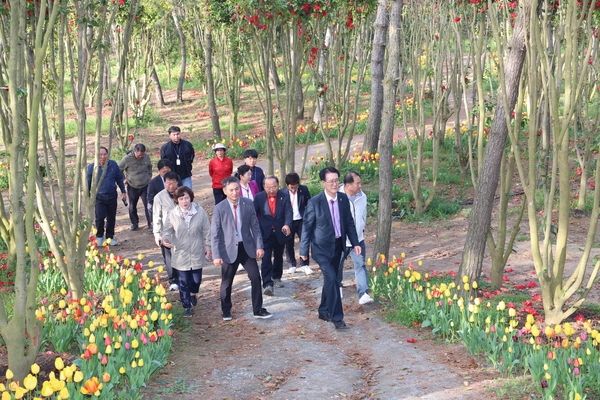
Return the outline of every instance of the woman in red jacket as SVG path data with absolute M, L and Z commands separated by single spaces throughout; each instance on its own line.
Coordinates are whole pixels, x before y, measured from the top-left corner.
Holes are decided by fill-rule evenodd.
M 231 159 L 225 156 L 225 152 L 227 151 L 227 147 L 221 143 L 217 143 L 212 148 L 215 153 L 215 157 L 209 162 L 209 174 L 212 179 L 212 183 L 213 193 L 215 201 L 215 205 L 217 204 L 226 198 L 223 192 L 222 181 L 227 177 L 231 176 L 233 169 L 233 163 Z

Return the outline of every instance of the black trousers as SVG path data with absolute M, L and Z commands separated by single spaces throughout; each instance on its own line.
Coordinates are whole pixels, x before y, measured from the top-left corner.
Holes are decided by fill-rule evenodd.
M 215 205 L 219 204 L 222 201 L 226 199 L 226 197 L 222 189 L 217 189 L 213 188 L 213 194 L 215 202 Z
M 302 226 L 303 220 L 301 219 L 299 220 L 293 220 L 291 228 L 291 239 L 285 243 L 285 247 L 286 261 L 289 267 L 297 267 L 297 261 L 295 253 L 294 242 L 294 238 L 296 234 L 298 238 L 301 241 L 302 230 Z M 300 259 L 301 266 L 309 266 L 309 259 L 305 260 Z
M 246 271 L 251 283 L 252 308 L 254 313 L 260 312 L 263 304 L 261 282 L 261 278 L 257 263 L 255 258 L 251 258 L 246 252 L 242 242 L 238 243 L 238 254 L 236 260 L 230 264 L 224 262 L 221 267 L 221 276 L 222 280 L 220 290 L 221 307 L 224 314 L 230 313 L 232 307 L 231 294 L 233 281 L 236 274 L 238 265 L 242 264 Z
M 171 249 L 161 245 L 161 250 L 164 260 L 169 282 L 171 284 L 175 283 L 176 285 L 178 282 L 178 270 L 172 268 L 171 255 Z
M 261 266 L 261 271 L 263 286 L 265 288 L 274 284 L 272 279 L 281 279 L 283 271 L 283 260 L 284 244 L 280 244 L 278 241 L 274 231 L 271 232 L 268 238 L 263 238 L 264 250 L 264 255 Z
M 128 208 L 130 220 L 132 224 L 137 225 L 139 224 L 139 219 L 137 211 L 137 205 L 140 198 L 141 197 L 147 222 L 150 227 L 152 220 L 152 218 L 149 213 L 147 199 L 147 185 L 140 189 L 134 188 L 130 186 L 127 187 L 127 192 L 129 203 L 129 208 Z
M 97 231 L 96 237 L 113 238 L 114 236 L 117 206 L 117 197 L 115 192 L 115 198 L 101 198 L 97 197 L 95 203 L 95 224 Z M 105 230 L 105 218 L 106 220 L 106 233 Z
M 321 303 L 318 308 L 319 314 L 329 315 L 333 322 L 337 322 L 343 319 L 343 312 L 341 296 L 338 283 L 339 279 L 338 275 L 344 272 L 339 268 L 340 260 L 345 242 L 340 238 L 335 240 L 335 248 L 333 257 L 331 259 L 325 258 L 314 258 L 319 265 L 324 277 L 323 289 L 322 292 Z

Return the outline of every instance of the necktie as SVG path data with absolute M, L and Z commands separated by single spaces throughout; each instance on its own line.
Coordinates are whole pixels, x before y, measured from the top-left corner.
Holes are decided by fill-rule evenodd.
M 237 213 L 237 209 L 238 205 L 234 203 L 233 208 L 234 222 L 236 230 L 236 232 L 238 228 Z
M 335 211 L 335 200 L 330 200 L 331 208 L 332 221 L 333 223 L 335 234 L 336 239 L 340 237 L 341 235 L 339 221 L 339 219 Z

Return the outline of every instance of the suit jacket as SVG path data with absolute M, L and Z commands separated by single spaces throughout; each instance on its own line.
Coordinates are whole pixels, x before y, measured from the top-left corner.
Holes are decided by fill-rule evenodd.
M 299 186 L 296 192 L 297 196 L 298 205 L 299 213 L 303 219 L 304 214 L 307 204 L 311 197 L 310 193 L 306 185 L 300 185 Z M 280 190 L 289 195 L 289 189 L 286 187 Z
M 329 205 L 325 193 L 323 191 L 309 200 L 303 219 L 303 228 L 300 249 L 300 256 L 308 256 L 309 245 L 311 245 L 312 255 L 317 263 L 321 259 L 326 259 L 330 261 L 335 256 L 334 235 L 333 236 L 334 229 Z M 358 246 L 359 244 L 356 230 L 350 207 L 350 202 L 347 196 L 343 193 L 337 193 L 337 199 L 340 215 L 340 219 L 341 237 L 345 245 L 347 238 L 353 246 Z
M 216 205 L 213 210 L 213 216 L 211 226 L 211 245 L 214 259 L 221 258 L 226 263 L 231 264 L 236 260 L 238 253 L 238 244 L 241 240 L 249 257 L 256 258 L 256 249 L 263 249 L 263 241 L 258 222 L 252 201 L 246 198 L 240 197 L 238 201 L 240 216 L 242 239 L 238 238 L 234 223 L 234 219 L 230 204 L 227 199 Z
M 278 190 L 276 197 L 276 204 L 275 215 L 272 217 L 268 202 L 269 200 L 266 191 L 259 192 L 254 199 L 254 207 L 259 223 L 263 239 L 268 238 L 273 230 L 279 244 L 283 244 L 291 239 L 291 235 L 286 236 L 282 231 L 283 226 L 286 225 L 291 228 L 292 224 L 293 216 L 291 203 L 288 194 L 285 194 L 282 190 Z

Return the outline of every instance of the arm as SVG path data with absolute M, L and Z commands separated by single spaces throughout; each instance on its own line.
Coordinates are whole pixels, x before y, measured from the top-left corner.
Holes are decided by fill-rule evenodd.
M 201 211 L 200 211 L 203 215 L 202 230 L 203 230 L 205 250 L 205 255 L 207 259 L 212 259 L 211 242 L 211 225 L 209 221 L 209 218 L 204 209 L 200 207 Z
M 145 154 L 145 157 L 147 157 L 147 171 L 149 176 L 152 177 L 152 163 L 150 158 L 148 154 Z
M 264 253 L 264 247 L 262 235 L 260 227 L 258 221 L 258 219 L 255 215 L 250 217 L 251 223 L 251 227 L 250 225 L 252 235 L 255 241 L 256 247 L 256 258 L 259 259 L 263 257 Z
M 173 241 L 175 238 L 175 231 L 170 218 L 171 215 L 169 214 L 166 219 L 165 224 L 162 230 L 161 229 L 162 239 L 162 245 L 165 247 L 169 248 L 173 248 Z
M 300 249 L 300 257 L 304 260 L 308 259 L 309 246 L 312 239 L 313 231 L 314 231 L 315 217 L 314 202 L 310 201 L 307 205 L 304 216 L 303 221 L 301 242 Z
M 218 267 L 222 265 L 223 263 L 219 248 L 219 242 L 223 236 L 221 221 L 221 213 L 219 207 L 215 207 L 213 210 L 213 215 L 212 219 L 210 232 L 211 240 L 211 247 L 213 254 L 213 264 Z
M 162 240 L 161 236 L 162 224 L 163 226 L 162 220 L 163 208 L 159 201 L 156 207 L 153 207 L 152 213 L 153 217 L 153 232 L 155 239 L 156 244 L 160 247 L 160 241 Z
M 123 196 L 122 197 L 124 198 L 126 192 L 124 182 L 124 178 L 120 168 L 117 168 L 115 172 L 115 177 L 116 183 L 118 186 Z

